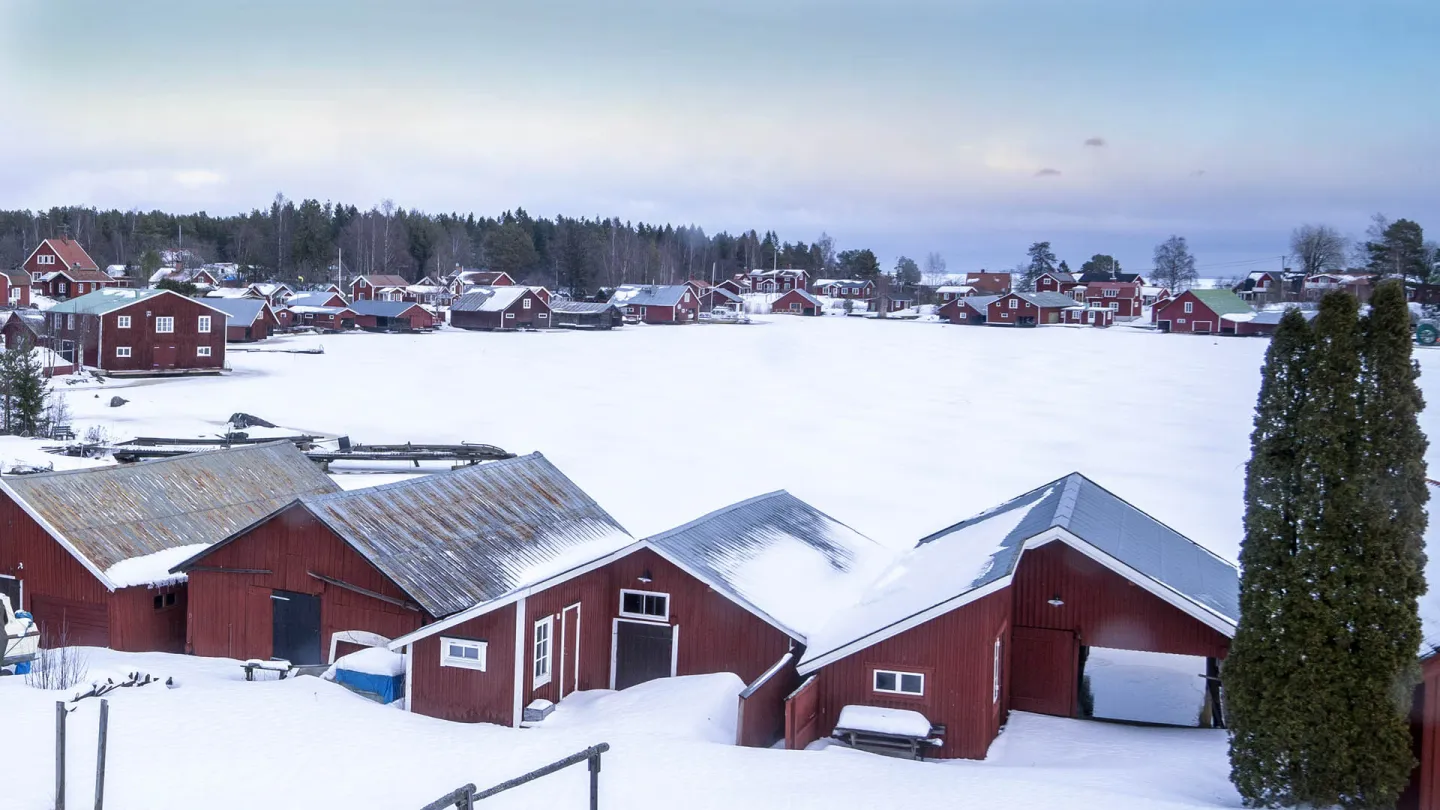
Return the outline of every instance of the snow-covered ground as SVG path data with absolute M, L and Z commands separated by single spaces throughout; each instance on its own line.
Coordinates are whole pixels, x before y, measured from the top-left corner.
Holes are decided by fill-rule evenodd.
M 1239 807 L 1238 797 L 1228 785 L 1223 731 L 1134 728 L 1016 713 L 986 762 L 913 763 L 831 746 L 801 753 L 733 747 L 735 699 L 743 684 L 729 674 L 660 680 L 621 693 L 581 692 L 565 700 L 538 728 L 522 730 L 439 721 L 380 706 L 317 677 L 245 682 L 238 662 L 156 654 L 133 655 L 88 648 L 91 677 L 120 676 L 135 669 L 178 680 L 177 689 L 158 684 L 112 691 L 105 805 L 111 810 L 248 810 L 255 807 L 416 808 L 468 782 L 485 788 L 601 741 L 611 743 L 601 771 L 601 806 L 712 809 L 874 807 L 1104 809 Z M 33 689 L 14 677 L 0 679 L 0 708 L 8 735 L 1 806 L 9 810 L 52 808 L 54 704 L 70 695 Z M 93 783 L 98 699 L 82 700 L 68 720 L 69 806 L 88 805 Z M 494 808 L 584 807 L 588 775 L 583 764 L 484 802 Z
M 539 449 L 639 538 L 742 499 L 782 487 L 881 542 L 897 547 L 1077 469 L 1191 538 L 1233 560 L 1240 540 L 1244 465 L 1265 340 L 1164 335 L 1138 329 L 976 328 L 933 323 L 773 316 L 746 328 L 637 326 L 610 332 L 365 334 L 276 338 L 259 348 L 324 346 L 325 354 L 231 353 L 228 377 L 85 384 L 65 391 L 77 434 L 97 425 L 114 437 L 216 435 L 234 411 L 252 413 L 289 428 L 372 443 L 485 441 L 521 453 Z M 879 806 L 1148 808 L 1239 806 L 1227 782 L 1224 733 L 1192 729 L 1145 729 L 1016 714 L 984 763 L 915 764 L 832 748 L 804 753 L 731 747 L 735 680 L 722 676 L 666 682 L 618 695 L 577 694 L 536 731 L 450 724 L 376 706 L 316 678 L 245 684 L 234 662 L 94 651 L 92 672 L 140 669 L 180 677 L 181 689 L 139 688 L 113 692 L 110 808 L 193 807 L 312 806 L 355 808 L 418 806 L 468 781 L 489 785 L 602 739 L 615 745 L 602 778 L 605 806 L 653 806 L 655 797 L 696 808 Z M 1177 722 L 1194 722 L 1198 685 L 1192 661 L 1135 660 L 1097 650 L 1089 665 L 1098 714 L 1124 718 L 1136 696 L 1173 709 Z M 6 727 L 29 729 L 11 748 L 3 807 L 48 808 L 54 696 L 0 678 L 0 713 Z M 494 802 L 498 808 L 581 802 L 585 777 L 582 767 Z M 92 699 L 71 718 L 74 784 L 88 779 L 96 708 Z M 40 454 L 40 442 L 0 437 L 0 461 L 55 462 L 57 469 L 94 463 Z M 1440 354 L 1418 349 L 1428 401 L 1440 402 Z M 346 488 L 393 480 L 399 469 L 336 475 Z M 1440 418 L 1439 406 L 1421 416 L 1428 433 Z M 117 409 L 106 405 L 117 394 L 131 401 Z

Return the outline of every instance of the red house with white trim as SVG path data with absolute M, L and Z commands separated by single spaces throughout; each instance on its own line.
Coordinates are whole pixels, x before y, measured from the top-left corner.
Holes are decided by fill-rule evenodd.
M 1057 293 L 1029 293 L 1012 292 L 988 300 L 986 307 L 986 323 L 991 325 L 1012 326 L 1031 326 L 1060 323 L 1063 311 L 1077 306 L 1074 300 L 1068 296 Z
M 23 269 L 0 271 L 0 301 L 17 308 L 29 307 L 31 302 L 30 295 L 32 280 L 30 274 Z
M 771 304 L 771 312 L 777 314 L 790 314 L 806 316 L 816 316 L 823 315 L 823 304 L 811 294 L 802 289 L 797 288 L 784 293 Z
M 410 283 L 401 276 L 388 274 L 371 274 L 356 277 L 350 284 L 351 294 L 351 300 L 355 301 L 364 300 L 403 300 L 405 289 Z
M 626 285 L 616 289 L 609 302 L 620 309 L 625 315 L 647 323 L 663 324 L 668 323 L 689 323 L 697 320 L 700 308 L 699 298 L 687 284 L 675 285 Z
M 102 288 L 118 286 L 118 281 L 102 271 L 80 244 L 72 239 L 62 237 L 45 239 L 35 248 L 22 265 L 22 269 L 29 274 L 35 293 L 59 300 L 81 296 Z
M 1245 314 L 1253 312 L 1252 308 L 1230 290 L 1218 289 L 1201 290 L 1191 289 L 1173 298 L 1157 302 L 1152 309 L 1152 321 L 1161 332 L 1212 334 L 1234 333 L 1234 321 L 1221 318 L 1228 314 Z
M 932 724 L 930 753 L 937 757 L 983 759 L 1011 710 L 1072 717 L 1081 710 L 1078 692 L 1089 647 L 1206 657 L 1201 676 L 1218 674 L 1218 660 L 1226 658 L 1239 613 L 1238 569 L 1079 474 L 1072 474 L 921 540 L 848 607 L 837 612 L 811 636 L 797 669 L 805 683 L 787 700 L 787 748 L 798 749 L 831 732 L 846 705 L 917 711 Z M 1211 698 L 1219 704 L 1218 678 L 1210 682 Z
M 1091 308 L 1108 308 L 1114 310 L 1116 318 L 1128 318 L 1139 317 L 1142 313 L 1142 286 L 1135 282 L 1112 282 L 1091 282 L 1085 286 L 1084 303 Z
M 77 366 L 92 367 L 113 375 L 137 376 L 218 372 L 224 368 L 227 314 L 200 299 L 193 299 L 165 289 L 105 288 L 60 303 L 44 312 L 49 347 Z
M 1079 283 L 1075 275 L 1069 272 L 1051 271 L 1040 276 L 1035 283 L 1035 291 L 1040 292 L 1054 292 L 1068 295 Z

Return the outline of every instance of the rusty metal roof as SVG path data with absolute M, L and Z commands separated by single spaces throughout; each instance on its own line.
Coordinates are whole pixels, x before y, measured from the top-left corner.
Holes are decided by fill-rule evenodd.
M 523 456 L 380 486 L 303 499 L 302 504 L 434 616 L 443 617 L 598 558 L 634 542 L 633 538 L 585 493 L 538 452 Z
M 338 486 L 290 442 L 284 441 L 190 454 L 139 464 L 6 477 L 0 485 L 15 501 L 108 586 L 113 585 L 103 572 L 119 562 L 184 546 L 217 542 L 298 497 L 338 492 Z

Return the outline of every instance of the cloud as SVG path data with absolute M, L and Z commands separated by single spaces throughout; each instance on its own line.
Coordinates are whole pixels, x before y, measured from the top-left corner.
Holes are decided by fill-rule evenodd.
M 1202 177 L 1206 175 L 1207 171 L 1202 169 L 1198 169 L 1191 172 L 1190 175 L 1192 177 Z
M 1035 172 L 1034 177 L 1044 177 L 1059 176 L 1063 174 L 1059 169 L 1048 168 L 1043 168 Z
M 1087 147 L 1104 147 L 1108 145 L 1105 139 L 1099 136 L 1087 138 L 1082 144 Z

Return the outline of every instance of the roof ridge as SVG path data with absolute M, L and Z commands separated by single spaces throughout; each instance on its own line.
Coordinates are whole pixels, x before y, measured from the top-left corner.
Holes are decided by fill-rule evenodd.
M 379 492 L 386 492 L 416 486 L 454 475 L 472 473 L 477 470 L 489 470 L 507 466 L 512 466 L 520 462 L 536 459 L 549 463 L 542 453 L 535 451 L 526 455 L 469 465 L 460 469 L 435 473 L 421 474 L 402 480 L 374 486 L 336 492 L 318 496 L 303 496 L 297 499 L 306 505 L 327 503 Z
M 1077 473 L 1072 473 L 1060 477 L 970 516 L 935 531 L 921 538 L 910 549 L 906 549 L 906 554 L 925 543 L 950 533 L 964 524 L 999 513 L 1004 509 L 1038 492 L 1055 487 Z
M 44 480 L 77 474 L 107 472 L 117 472 L 135 469 L 151 468 L 183 460 L 189 460 L 193 457 L 224 452 L 234 453 L 265 448 L 272 448 L 278 445 L 294 445 L 289 441 L 282 438 L 264 442 L 235 445 L 208 450 L 197 451 L 130 464 L 114 464 L 63 470 L 56 470 L 19 476 L 4 476 L 4 481 Z
M 795 498 L 787 491 L 782 489 L 747 498 L 710 511 L 685 523 L 644 538 L 647 542 L 669 537 L 693 527 L 714 517 L 731 512 L 741 507 L 782 495 L 786 495 Z
M 1239 567 L 1236 563 L 1226 559 L 1188 536 L 1156 518 L 1144 510 L 1081 473 L 1075 472 L 1071 476 L 1077 476 L 1082 480 L 1121 502 L 1163 528 L 1173 533 L 1218 561 L 1238 571 Z

